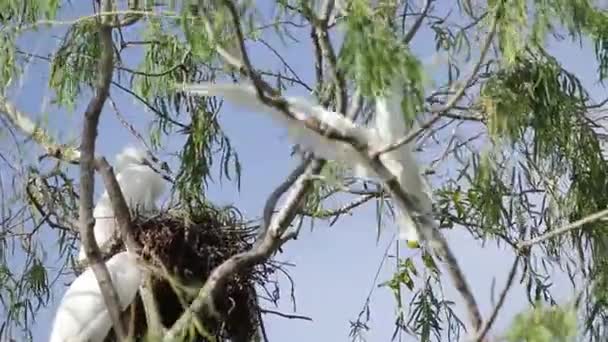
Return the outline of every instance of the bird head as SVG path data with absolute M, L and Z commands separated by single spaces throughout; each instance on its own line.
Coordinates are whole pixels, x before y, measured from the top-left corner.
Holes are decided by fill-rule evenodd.
M 136 148 L 132 146 L 127 146 L 117 155 L 116 159 L 115 168 L 117 172 L 119 172 L 132 165 L 142 165 L 145 163 L 146 153 L 142 150 Z

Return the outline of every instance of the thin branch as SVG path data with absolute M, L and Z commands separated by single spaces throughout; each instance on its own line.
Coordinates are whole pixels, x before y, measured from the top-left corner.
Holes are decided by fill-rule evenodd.
M 190 129 L 189 125 L 184 124 L 173 119 L 169 116 L 164 114 L 145 99 L 132 90 L 124 86 L 117 82 L 113 81 L 112 80 L 112 84 L 124 92 L 134 97 L 159 117 L 166 120 L 172 124 L 177 126 L 184 130 L 188 130 Z
M 307 316 L 292 314 L 288 314 L 273 310 L 260 308 L 260 312 L 266 314 L 271 314 L 279 316 L 284 318 L 291 319 L 297 319 L 309 321 L 313 322 L 313 319 Z
M 184 66 L 187 59 L 192 52 L 188 49 L 184 54 L 182 58 L 179 62 L 165 70 L 155 73 L 148 73 L 133 69 L 123 66 L 118 66 L 117 69 L 136 75 L 148 77 L 161 77 L 172 73 L 180 68 Z
M 303 81 L 296 72 L 289 64 L 281 54 L 270 44 L 263 39 L 257 40 L 267 48 L 280 60 L 283 65 L 293 76 L 292 80 L 301 85 L 305 87 L 308 91 L 312 91 L 312 88 Z M 288 77 L 284 77 L 280 75 L 281 78 L 289 79 Z M 261 71 L 260 74 L 264 74 Z
M 335 88 L 336 110 L 339 113 L 346 114 L 347 104 L 347 88 L 343 73 L 338 69 L 336 54 L 331 43 L 328 31 L 327 21 L 328 17 L 325 17 L 320 20 L 313 18 L 309 18 L 312 24 L 318 28 L 314 32 L 317 36 L 319 47 L 324 58 L 328 63 L 333 79 Z M 327 2 L 333 4 L 333 1 Z M 327 13 L 327 8 L 324 13 Z
M 54 142 L 55 140 L 49 133 L 35 124 L 28 116 L 17 109 L 8 99 L 1 95 L 0 96 L 0 111 L 16 129 L 26 136 L 31 138 L 42 147 L 46 151 L 46 155 L 50 156 L 75 164 L 77 163 L 81 153 L 75 148 L 71 146 L 61 145 Z
M 125 14 L 124 17 L 117 22 L 112 25 L 113 28 L 118 28 L 127 27 L 132 25 L 138 22 L 144 15 L 143 13 L 137 13 L 133 14 Z M 131 0 L 133 1 L 129 1 L 129 7 L 128 5 L 129 10 L 133 11 L 137 11 L 139 6 L 139 0 Z
M 498 17 L 498 9 L 492 19 L 491 28 L 481 49 L 479 60 L 477 61 L 468 77 L 458 86 L 458 89 L 449 101 L 445 105 L 440 108 L 431 110 L 431 113 L 434 114 L 432 118 L 420 126 L 418 130 L 407 135 L 394 142 L 391 143 L 375 152 L 375 156 L 379 156 L 383 154 L 394 150 L 412 141 L 425 130 L 431 127 L 435 123 L 442 118 L 442 114 L 453 108 L 456 104 L 464 95 L 469 84 L 475 79 L 488 52 L 496 32 Z
M 263 211 L 263 216 L 256 242 L 261 240 L 261 239 L 266 232 L 271 222 L 272 215 L 280 198 L 303 174 L 307 169 L 310 164 L 311 160 L 309 158 L 303 162 L 295 169 L 290 174 L 284 182 L 282 183 L 271 193 L 266 202 Z
M 99 36 L 101 48 L 101 55 L 99 63 L 99 72 L 95 95 L 90 101 L 85 111 L 82 135 L 80 163 L 80 183 L 81 191 L 79 200 L 80 230 L 82 242 L 86 256 L 97 280 L 114 328 L 119 340 L 126 340 L 126 329 L 120 318 L 120 301 L 108 270 L 102 259 L 101 253 L 94 236 L 93 198 L 94 192 L 94 173 L 95 163 L 94 159 L 98 125 L 101 112 L 108 95 L 113 72 L 113 53 L 112 28 L 107 25 L 108 17 L 102 17 L 99 26 Z M 111 9 L 111 1 L 107 0 L 102 4 L 106 10 Z
M 536 244 L 538 244 L 545 241 L 561 235 L 576 229 L 582 228 L 582 226 L 586 224 L 603 218 L 608 216 L 608 208 L 598 212 L 566 225 L 566 226 L 553 230 L 542 235 L 531 239 L 519 242 L 517 244 L 518 249 L 525 250 Z
M 508 275 L 506 283 L 504 288 L 500 295 L 499 299 L 490 316 L 488 320 L 484 324 L 477 335 L 474 341 L 481 342 L 485 341 L 485 337 L 496 319 L 500 310 L 504 303 L 507 295 L 514 281 L 517 269 L 518 264 L 520 259 L 520 254 L 515 259 Z
M 426 1 L 425 5 L 421 14 L 416 20 L 410 29 L 406 34 L 403 40 L 405 44 L 409 44 L 416 34 L 420 28 L 422 23 L 426 17 L 430 8 L 431 4 L 433 0 L 426 0 Z
M 329 210 L 323 210 L 318 213 L 312 212 L 302 212 L 303 215 L 310 216 L 316 218 L 327 218 L 335 216 L 339 216 L 349 212 L 353 209 L 368 202 L 370 200 L 379 196 L 381 193 L 376 193 L 370 194 L 363 195 L 345 204 L 338 208 Z

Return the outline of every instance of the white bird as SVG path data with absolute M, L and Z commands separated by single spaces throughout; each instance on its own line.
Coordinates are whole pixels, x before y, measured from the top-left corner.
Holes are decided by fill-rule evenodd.
M 249 84 L 224 84 L 203 83 L 184 86 L 184 91 L 205 96 L 220 96 L 243 108 L 270 114 L 278 123 L 287 127 L 290 137 L 294 142 L 311 151 L 318 157 L 341 162 L 352 168 L 356 176 L 378 179 L 376 173 L 368 167 L 366 162 L 354 148 L 348 143 L 327 138 L 313 129 L 306 128 L 300 121 L 306 121 L 306 117 L 312 117 L 336 130 L 343 135 L 356 136 L 359 140 L 381 146 L 395 141 L 407 134 L 407 129 L 400 105 L 402 98 L 395 86 L 389 98 L 381 97 L 376 98 L 376 116 L 372 129 L 360 127 L 347 118 L 300 98 L 289 97 L 285 98 L 291 108 L 295 118 L 291 118 L 272 106 L 267 106 L 258 99 L 254 86 Z M 398 179 L 404 190 L 417 199 L 421 212 L 412 213 L 397 205 L 397 221 L 400 228 L 400 238 L 407 240 L 410 247 L 417 247 L 419 243 L 418 231 L 412 216 L 427 216 L 432 222 L 432 205 L 429 188 L 421 175 L 412 151 L 412 143 L 404 145 L 393 151 L 383 154 L 380 158 L 383 163 Z
M 418 226 L 412 216 L 426 216 L 428 222 L 434 222 L 431 193 L 428 184 L 422 176 L 413 152 L 415 141 L 412 141 L 384 154 L 379 158 L 383 163 L 397 178 L 403 190 L 408 194 L 416 199 L 420 212 L 412 213 L 400 206 L 396 206 L 396 220 L 400 229 L 400 238 L 407 241 L 408 246 L 414 248 L 419 246 L 419 229 L 434 229 L 434 227 Z M 376 98 L 376 109 L 374 127 L 377 137 L 385 144 L 390 144 L 407 135 L 408 129 L 401 106 L 403 88 L 399 87 L 396 82 L 387 97 L 382 96 Z M 358 168 L 355 173 L 359 172 L 365 176 L 369 176 L 365 169 Z M 418 126 L 414 124 L 411 130 L 416 130 Z
M 102 342 L 108 334 L 112 326 L 112 322 L 96 278 L 92 270 L 89 268 L 72 283 L 64 295 L 55 315 L 49 342 Z M 141 271 L 137 263 L 135 254 L 128 252 L 123 252 L 115 255 L 106 262 L 109 273 L 119 298 L 120 308 L 123 312 L 134 299 L 141 282 L 142 276 Z
M 132 212 L 136 212 L 144 214 L 156 211 L 157 209 L 156 203 L 164 191 L 165 187 L 164 181 L 161 175 L 148 166 L 144 164 L 145 158 L 145 152 L 130 146 L 117 155 L 115 164 L 116 178 L 128 206 Z M 97 244 L 101 247 L 110 240 L 117 230 L 117 225 L 109 196 L 106 190 L 99 199 L 93 212 L 95 220 L 94 233 Z M 82 261 L 86 259 L 86 255 L 83 247 L 81 247 L 78 260 Z

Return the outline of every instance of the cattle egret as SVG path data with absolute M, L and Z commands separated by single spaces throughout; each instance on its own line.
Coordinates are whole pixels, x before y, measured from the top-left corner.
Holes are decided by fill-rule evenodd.
M 312 117 L 336 130 L 340 135 L 355 137 L 360 141 L 379 146 L 394 142 L 405 135 L 408 131 L 401 109 L 401 90 L 394 86 L 388 98 L 379 96 L 376 100 L 376 114 L 373 127 L 369 128 L 359 127 L 349 119 L 335 112 L 329 111 L 318 105 L 312 104 L 301 98 L 287 97 L 286 100 L 295 118 L 291 118 L 279 110 L 260 101 L 253 85 L 247 84 L 216 84 L 207 82 L 199 84 L 188 85 L 183 88 L 186 92 L 206 96 L 220 96 L 244 108 L 266 113 L 281 124 L 287 127 L 291 139 L 296 143 L 313 152 L 317 157 L 341 162 L 352 168 L 357 177 L 378 178 L 374 171 L 369 168 L 366 162 L 351 144 L 326 137 L 313 129 L 307 128 L 300 121 L 306 121 L 308 117 Z M 403 189 L 416 200 L 420 212 L 412 213 L 398 205 L 396 219 L 400 228 L 400 238 L 405 239 L 410 247 L 419 247 L 419 240 L 417 225 L 413 217 L 426 217 L 425 222 L 433 222 L 430 189 L 421 175 L 412 151 L 413 141 L 383 155 L 379 158 L 391 173 L 396 176 Z M 428 227 L 418 227 L 423 229 Z
M 144 214 L 148 214 L 157 210 L 156 202 L 162 194 L 165 188 L 164 180 L 161 175 L 145 164 L 145 152 L 132 147 L 126 147 L 116 158 L 115 169 L 117 173 L 116 178 L 126 202 L 131 211 Z M 100 198 L 94 210 L 93 215 L 95 219 L 94 233 L 97 244 L 101 247 L 110 240 L 117 230 L 112 205 L 107 191 L 105 191 Z M 86 259 L 86 255 L 83 247 L 81 247 L 78 260 L 82 261 Z
M 96 278 L 92 270 L 89 268 L 78 277 L 77 277 L 67 290 L 62 299 L 56 313 L 49 341 L 54 342 L 103 342 L 112 327 L 112 322 Z M 140 269 L 137 263 L 135 254 L 128 252 L 122 252 L 115 255 L 106 262 L 106 266 L 109 272 L 113 285 L 117 292 L 121 311 L 125 310 L 132 302 L 139 288 L 142 277 Z

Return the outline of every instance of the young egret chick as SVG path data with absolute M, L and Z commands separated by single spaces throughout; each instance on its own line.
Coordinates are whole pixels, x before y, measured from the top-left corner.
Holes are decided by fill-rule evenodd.
M 64 295 L 56 313 L 49 341 L 54 342 L 78 342 L 82 341 L 97 342 L 103 342 L 112 327 L 112 322 L 93 270 L 89 268 L 75 279 Z M 106 262 L 107 267 L 113 284 L 117 292 L 121 311 L 125 310 L 134 299 L 139 287 L 142 277 L 141 272 L 136 260 L 136 255 L 129 252 L 123 252 L 115 255 Z
M 430 188 L 422 176 L 413 152 L 414 140 L 394 150 L 383 154 L 380 159 L 383 163 L 397 178 L 405 192 L 414 197 L 420 212 L 412 213 L 399 206 L 396 207 L 396 218 L 400 231 L 400 238 L 406 240 L 409 248 L 418 248 L 420 240 L 419 229 L 434 229 L 434 227 L 420 226 L 412 217 L 419 216 L 426 216 L 429 220 L 423 221 L 433 222 L 432 203 Z M 403 88 L 393 87 L 387 97 L 376 97 L 375 132 L 380 140 L 386 144 L 394 142 L 408 134 L 408 131 L 401 106 Z M 416 126 L 411 128 L 415 130 Z
M 185 85 L 184 91 L 193 94 L 205 96 L 220 96 L 242 108 L 264 113 L 271 116 L 276 122 L 287 128 L 290 139 L 295 143 L 300 145 L 305 149 L 313 152 L 316 156 L 324 159 L 341 161 L 351 165 L 355 161 L 360 159 L 358 153 L 347 143 L 329 139 L 314 129 L 305 127 L 301 121 L 313 118 L 333 128 L 340 134 L 354 135 L 366 140 L 372 134 L 366 129 L 358 126 L 350 120 L 335 112 L 329 111 L 322 107 L 311 103 L 301 98 L 289 97 L 285 98 L 289 105 L 294 118 L 289 117 L 281 111 L 271 106 L 266 105 L 260 101 L 253 85 L 247 84 L 217 84 L 205 82 L 199 84 Z
M 133 147 L 126 147 L 122 152 L 117 155 L 115 164 L 116 178 L 129 209 L 133 212 L 145 214 L 153 212 L 157 210 L 156 203 L 164 191 L 165 187 L 164 181 L 161 175 L 145 164 L 145 152 Z M 109 196 L 106 190 L 101 196 L 94 210 L 93 215 L 95 219 L 94 233 L 98 246 L 101 247 L 110 240 L 117 230 L 117 225 Z M 87 258 L 83 247 L 81 247 L 78 259 L 82 261 Z

